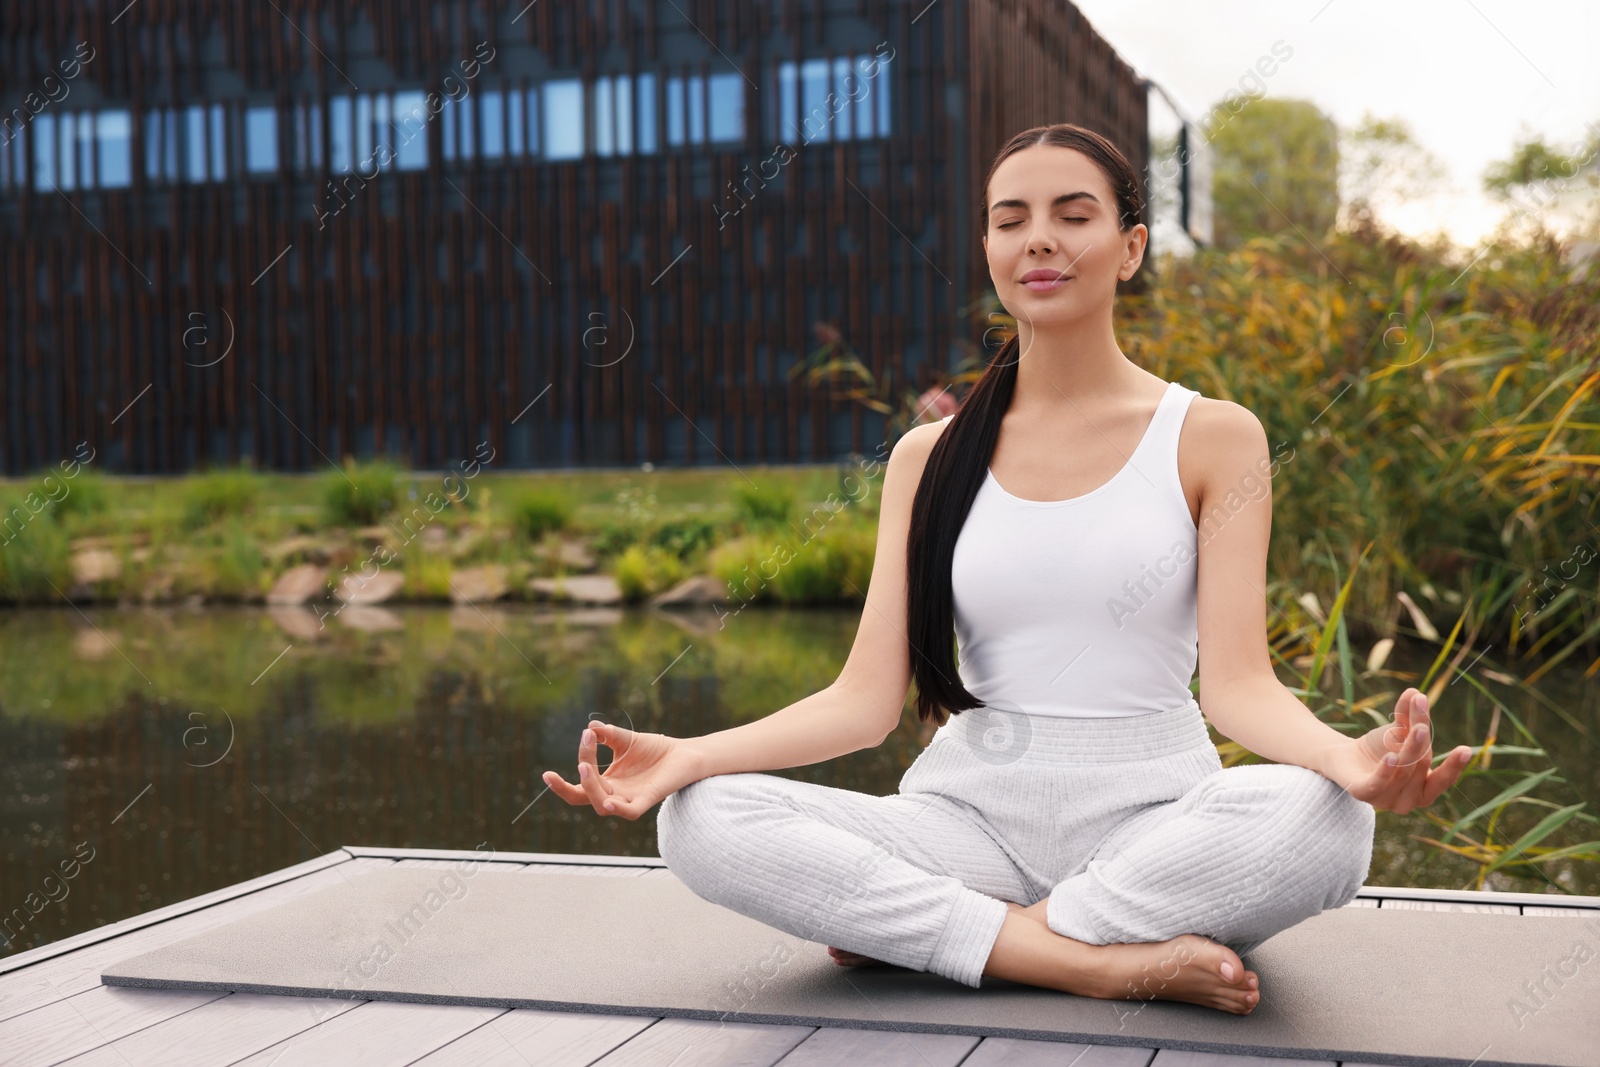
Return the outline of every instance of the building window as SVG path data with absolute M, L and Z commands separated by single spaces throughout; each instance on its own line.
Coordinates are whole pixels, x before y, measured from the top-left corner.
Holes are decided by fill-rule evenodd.
M 252 107 L 245 111 L 246 168 L 251 174 L 276 173 L 278 165 L 277 110 L 272 107 Z
M 638 121 L 638 149 L 640 153 L 648 154 L 658 152 L 658 143 L 656 119 L 656 76 L 652 73 L 647 72 L 639 74 L 636 80 L 636 107 L 635 111 Z
M 799 134 L 804 141 L 819 140 L 828 141 L 829 116 L 827 97 L 829 87 L 829 63 L 825 60 L 810 60 L 801 65 L 802 92 L 801 97 L 802 114 L 799 121 Z
M 34 162 L 34 186 L 36 190 L 47 190 L 56 188 L 55 145 L 55 119 L 53 115 L 44 114 L 37 117 L 33 122 Z
M 429 118 L 424 92 L 418 91 L 408 91 L 394 94 L 393 103 L 393 130 L 395 141 L 395 162 L 398 169 L 405 170 L 426 169 L 428 157 L 427 123 Z
M 740 141 L 745 138 L 744 109 L 744 78 L 741 73 L 713 74 L 709 77 L 710 122 L 709 140 L 714 143 Z
M 125 188 L 131 185 L 131 113 L 123 109 L 102 111 L 94 116 L 98 167 L 97 182 L 100 188 Z
M 835 97 L 828 105 L 833 115 L 832 124 L 832 140 L 851 140 L 855 106 L 864 94 L 859 82 L 852 75 L 851 61 L 846 57 L 839 57 L 833 60 L 832 69 L 833 73 L 832 84 Z
M 704 79 L 697 75 L 685 79 L 685 109 L 688 121 L 688 133 L 689 141 L 694 144 L 703 144 L 705 140 L 705 116 Z
M 749 138 L 744 75 L 737 72 L 671 75 L 642 72 L 605 75 L 591 85 L 578 78 L 557 79 L 526 89 L 495 88 L 453 99 L 445 97 L 436 113 L 423 90 L 335 95 L 324 101 L 295 103 L 281 118 L 292 128 L 280 130 L 277 107 L 233 101 L 152 108 L 137 116 L 127 108 L 45 114 L 0 142 L 0 190 L 31 182 L 38 189 L 127 188 L 142 152 L 144 177 L 154 183 L 226 181 L 231 167 L 249 175 L 273 175 L 290 168 L 301 174 L 421 170 L 429 166 L 429 122 L 441 119 L 440 144 L 444 160 L 579 159 L 589 152 L 607 157 L 660 152 L 665 147 L 738 143 Z M 887 135 L 889 91 L 884 60 L 865 55 L 783 62 L 776 71 L 779 136 L 809 140 L 844 140 Z
M 95 186 L 96 168 L 95 154 L 96 144 L 96 128 L 93 114 L 82 112 L 76 115 L 76 127 L 77 181 L 80 188 L 91 188 Z
M 463 160 L 475 157 L 478 138 L 476 132 L 476 124 L 474 120 L 474 107 L 469 96 L 462 101 L 453 101 L 452 106 L 457 108 L 458 130 L 458 155 Z
M 479 94 L 479 128 L 481 132 L 481 155 L 487 159 L 497 159 L 505 156 L 505 122 L 504 93 L 499 90 L 486 90 Z
M 303 173 L 318 172 L 323 168 L 323 110 L 320 103 L 298 104 L 295 111 L 295 163 L 297 170 Z
M 584 86 L 577 78 L 545 82 L 543 89 L 543 154 L 546 159 L 561 160 L 581 158 L 585 150 L 584 123 Z
M 527 146 L 527 152 L 530 157 L 537 157 L 541 151 L 541 118 L 539 89 L 535 88 L 529 88 L 526 93 L 526 117 L 528 125 Z
M 634 92 L 632 76 L 626 74 L 600 78 L 594 85 L 595 149 L 597 156 L 632 155 L 634 143 Z
M 374 117 L 373 101 L 369 94 L 363 94 L 356 97 L 354 103 L 354 118 L 353 143 L 354 168 L 359 175 L 370 176 L 376 173 L 374 154 L 373 125 Z
M 525 154 L 526 132 L 523 108 L 524 97 L 521 91 L 513 89 L 506 93 L 506 109 L 507 153 L 513 157 L 521 157 Z
M 76 188 L 76 180 L 78 145 L 76 115 L 71 112 L 59 116 L 57 128 L 57 139 L 58 151 L 56 183 L 59 188 L 68 190 Z
M 348 95 L 334 96 L 329 102 L 328 115 L 329 166 L 336 173 L 350 170 L 353 164 L 352 123 L 352 104 Z
M 704 144 L 706 140 L 705 119 L 705 81 L 701 76 L 693 75 L 686 77 L 669 77 L 666 82 L 667 142 L 669 146 L 681 146 L 685 144 Z
M 445 98 L 440 112 L 441 128 L 442 156 L 447 161 L 459 160 L 464 161 L 474 158 L 476 154 L 476 144 L 474 116 L 476 105 L 470 96 L 458 99 Z
M 210 107 L 209 115 L 210 125 L 210 178 L 218 182 L 226 177 L 226 155 L 227 143 L 225 131 L 224 110 L 221 104 L 215 104 Z
M 683 98 L 683 79 L 679 77 L 669 77 L 665 84 L 665 96 L 667 145 L 672 146 L 681 146 L 685 139 L 685 122 Z
M 372 109 L 374 149 L 372 154 L 375 158 L 376 169 L 382 171 L 395 169 L 395 151 L 391 138 L 392 126 L 390 118 L 391 98 L 388 93 L 381 93 L 374 96 Z
M 877 55 L 857 54 L 853 63 L 847 58 L 781 62 L 777 70 L 778 136 L 805 142 L 883 137 L 889 134 L 890 91 L 888 61 Z

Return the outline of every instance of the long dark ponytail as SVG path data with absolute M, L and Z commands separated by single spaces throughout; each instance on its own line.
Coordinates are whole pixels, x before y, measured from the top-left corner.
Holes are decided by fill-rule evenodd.
M 931 450 L 914 497 L 907 547 L 909 640 L 919 720 L 944 723 L 944 715 L 983 706 L 961 683 L 956 663 L 954 613 L 951 572 L 955 544 L 982 483 L 1015 388 L 1020 342 L 1015 333 L 995 354 Z M 1120 230 L 1126 232 L 1141 221 L 1144 206 L 1135 169 L 1111 141 L 1096 132 L 1074 124 L 1062 123 L 1031 128 L 1014 135 L 995 156 L 985 177 L 980 202 L 980 233 L 987 233 L 989 184 L 998 166 L 1016 152 L 1038 145 L 1065 147 L 1082 152 L 1100 167 L 1116 195 Z

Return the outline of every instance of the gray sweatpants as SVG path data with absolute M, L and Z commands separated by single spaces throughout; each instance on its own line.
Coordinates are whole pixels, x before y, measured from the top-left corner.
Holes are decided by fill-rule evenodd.
M 1368 876 L 1375 810 L 1324 776 L 1300 766 L 1272 764 L 1222 767 L 1196 702 L 1182 708 L 1133 717 L 1098 719 L 1040 716 L 996 704 L 951 716 L 905 773 L 895 795 L 875 795 L 754 772 L 710 776 L 670 794 L 657 809 L 658 850 L 668 866 L 696 895 L 794 935 L 977 987 L 1010 902 L 1028 906 L 1048 896 L 1047 924 L 1055 932 L 1091 944 L 1164 941 L 1191 932 L 1227 945 L 1242 956 L 1279 931 L 1351 900 Z

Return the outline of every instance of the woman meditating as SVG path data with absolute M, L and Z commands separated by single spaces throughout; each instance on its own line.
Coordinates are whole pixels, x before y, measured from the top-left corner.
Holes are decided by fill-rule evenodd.
M 1393 723 L 1352 738 L 1323 723 L 1274 676 L 1267 642 L 1265 597 L 1272 465 L 1262 424 L 1248 409 L 1163 380 L 1131 362 L 1117 346 L 1112 317 L 1117 282 L 1138 271 L 1148 238 L 1135 171 L 1112 143 L 1086 128 L 1061 124 L 1025 130 L 1002 147 L 985 180 L 979 227 L 996 293 L 1018 324 L 954 416 L 909 430 L 893 447 L 884 476 L 874 567 L 856 640 L 836 683 L 757 721 L 691 739 L 592 723 L 579 740 L 577 785 L 547 771 L 549 788 L 569 802 L 635 821 L 658 802 L 659 855 L 695 894 L 801 938 L 827 943 L 839 964 L 891 963 L 977 987 L 985 975 L 1097 998 L 1181 1000 L 1246 1015 L 1260 1002 L 1259 980 L 1240 960 L 1273 934 L 1352 899 L 1369 873 L 1376 807 L 1403 813 L 1430 804 L 1457 780 L 1472 750 L 1460 745 L 1434 766 L 1426 698 L 1413 688 L 1398 697 Z M 918 717 L 940 725 L 889 797 L 758 773 L 812 764 L 882 743 L 897 727 L 913 679 Z M 1201 710 L 1222 734 L 1273 763 L 1223 768 Z M 597 743 L 615 752 L 603 775 L 596 764 Z M 1188 687 L 1199 665 L 1200 700 Z

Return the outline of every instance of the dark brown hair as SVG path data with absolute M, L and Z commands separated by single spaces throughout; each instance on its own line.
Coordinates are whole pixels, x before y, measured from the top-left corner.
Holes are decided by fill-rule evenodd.
M 907 611 L 918 719 L 944 723 L 943 711 L 955 712 L 985 706 L 962 685 L 957 668 L 951 571 L 954 547 L 974 499 L 985 478 L 1003 417 L 1009 406 L 1017 374 L 1019 338 L 1014 334 L 995 354 L 932 448 L 914 498 L 907 546 L 908 594 Z M 980 232 L 987 234 L 989 185 L 998 166 L 1016 152 L 1039 144 L 1079 150 L 1100 167 L 1116 196 L 1119 230 L 1125 233 L 1140 222 L 1144 206 L 1135 169 L 1113 143 L 1100 134 L 1074 124 L 1062 123 L 1031 128 L 1014 135 L 998 152 L 985 176 L 980 203 Z

